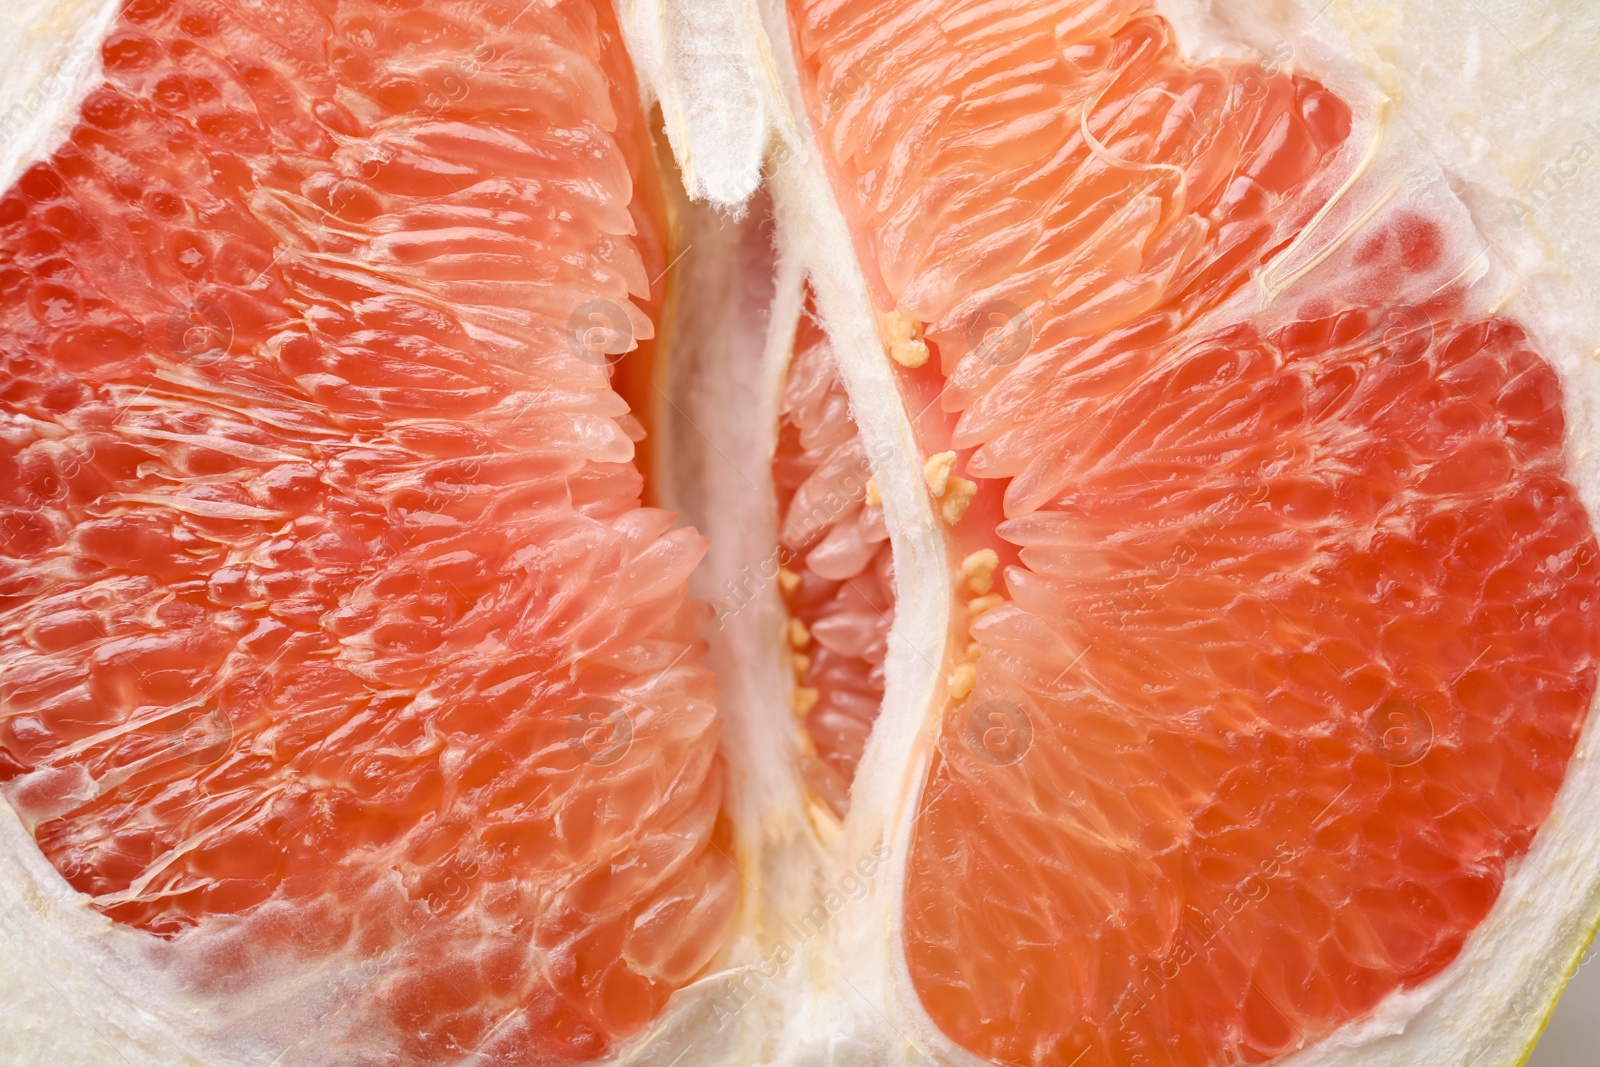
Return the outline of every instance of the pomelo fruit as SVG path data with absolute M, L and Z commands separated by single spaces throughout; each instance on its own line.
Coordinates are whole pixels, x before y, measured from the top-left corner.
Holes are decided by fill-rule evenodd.
M 5 600 L 0 605 L 1 906 L 15 962 L 0 967 L 0 1000 L 22 1019 L 0 1042 L 15 1063 L 952 1064 L 1515 1064 L 1528 1048 L 1600 913 L 1600 856 L 1584 827 L 1600 803 L 1590 745 L 1600 633 L 1593 454 L 1596 316 L 1572 297 L 1593 254 L 1570 210 L 1592 182 L 1573 103 L 1596 95 L 1564 34 L 1477 10 L 1039 0 L 634 1 L 140 0 L 84 7 L 40 2 L 24 11 L 5 128 L 12 187 L 0 202 Z M 1476 114 L 1445 113 L 1440 64 L 1464 71 Z M 1512 86 L 1530 100 L 1513 122 L 1483 105 Z

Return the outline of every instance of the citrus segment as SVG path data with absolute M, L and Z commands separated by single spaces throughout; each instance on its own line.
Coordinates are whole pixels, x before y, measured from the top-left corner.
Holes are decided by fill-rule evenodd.
M 703 543 L 639 501 L 634 421 L 608 366 L 652 331 L 665 228 L 633 77 L 608 5 L 291 0 L 267 4 L 129 0 L 103 49 L 105 73 L 63 146 L 0 199 L 0 498 L 0 758 L 7 796 L 58 870 L 111 918 L 171 938 L 218 938 L 216 980 L 277 953 L 363 964 L 359 988 L 322 1040 L 347 1040 L 340 1061 L 446 1062 L 477 1051 L 500 1064 L 591 1059 L 643 1025 L 712 957 L 731 921 L 739 889 L 726 848 L 713 686 L 694 633 L 709 612 L 683 595 Z
M 780 515 L 780 546 L 786 563 L 779 582 L 791 620 L 788 641 L 796 681 L 795 710 L 802 717 L 812 750 L 803 757 L 802 773 L 808 785 L 838 817 L 847 811 L 849 788 L 884 695 L 884 656 L 893 619 L 893 562 L 881 502 L 876 499 L 866 447 L 855 426 L 829 343 L 807 306 L 796 332 L 795 353 L 785 382 L 773 474 Z
M 1004 493 L 996 534 L 1018 552 L 994 604 L 972 623 L 978 660 L 971 694 L 949 705 L 913 834 L 901 929 L 912 981 L 931 1019 L 960 1045 L 998 1062 L 1082 1066 L 1262 1062 L 1313 1042 L 1437 973 L 1457 955 L 1550 810 L 1595 692 L 1600 616 L 1595 534 L 1566 474 L 1559 381 L 1514 322 L 1476 317 L 1467 294 L 1446 284 L 1418 306 L 1378 306 L 1445 262 L 1442 233 L 1426 219 L 1389 213 L 1367 246 L 1363 298 L 1342 310 L 1306 301 L 1290 325 L 1260 325 L 1224 305 L 1314 216 L 1341 177 L 1351 109 L 1307 77 L 1239 61 L 1188 64 L 1145 5 L 1121 3 L 790 2 L 794 33 L 825 160 L 880 310 L 912 411 L 934 390 L 955 424 L 918 420 L 927 453 L 955 452 L 957 472 Z M 932 356 L 923 370 L 895 354 L 902 319 L 919 327 Z
M 1255 1062 L 1292 1050 L 1373 1009 L 1393 988 L 1414 986 L 1453 959 L 1549 810 L 1595 688 L 1597 577 L 1590 523 L 1561 474 L 1559 397 L 1553 374 L 1506 322 L 1460 326 L 1407 360 L 1369 342 L 1373 318 L 1357 311 L 1262 338 L 1243 327 L 1176 352 L 1090 423 L 1101 433 L 1052 507 L 1002 523 L 999 533 L 1021 545 L 1022 565 L 1005 575 L 1013 602 L 974 624 L 981 652 L 976 692 L 951 714 L 919 830 L 908 892 L 907 940 L 914 974 L 935 1019 L 993 1055 L 1036 1063 Z M 1017 1021 L 1048 1017 L 1072 1022 L 1032 1034 Z M 977 836 L 976 819 L 1015 830 Z M 950 893 L 951 871 L 969 883 Z

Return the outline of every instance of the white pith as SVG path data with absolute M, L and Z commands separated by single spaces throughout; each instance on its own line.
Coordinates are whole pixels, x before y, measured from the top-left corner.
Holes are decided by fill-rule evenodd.
M 713 540 L 694 593 L 720 605 L 710 661 L 720 678 L 730 802 L 747 891 L 736 932 L 711 974 L 679 993 L 657 1025 L 614 1058 L 615 1063 L 829 1067 L 978 1063 L 937 1032 L 920 1009 L 900 953 L 898 889 L 938 716 L 949 598 L 949 571 L 910 429 L 847 232 L 808 132 L 780 0 L 627 0 L 617 3 L 640 76 L 657 101 L 689 192 L 721 207 L 678 201 L 681 261 L 656 419 L 662 500 Z M 1411 184 L 1401 194 L 1465 212 L 1507 269 L 1485 277 L 1482 292 L 1526 325 L 1564 380 L 1572 476 L 1592 514 L 1600 514 L 1600 350 L 1600 229 L 1585 214 L 1600 197 L 1600 118 L 1588 133 L 1583 105 L 1600 97 L 1584 44 L 1600 38 L 1600 10 L 1585 1 L 1394 0 L 1380 8 L 1338 0 L 1165 0 L 1163 7 L 1194 54 L 1292 47 L 1294 66 L 1318 77 L 1369 117 L 1380 91 L 1392 104 L 1373 173 L 1443 175 L 1445 184 Z M 770 578 L 758 582 L 777 533 L 769 464 L 776 441 L 776 401 L 808 278 L 852 398 L 894 541 L 897 607 L 884 708 L 855 781 L 850 814 L 841 825 L 807 803 L 793 760 L 798 742 L 778 635 L 785 616 Z M 151 1064 L 271 1064 L 276 1038 L 263 1014 L 184 995 L 148 959 L 152 939 L 109 923 L 63 882 L 0 800 L 0 1000 L 10 1020 L 0 1031 L 0 1063 Z M 1459 959 L 1424 987 L 1395 997 L 1378 1013 L 1281 1062 L 1299 1067 L 1391 1067 L 1445 1064 L 1509 1067 L 1526 1053 L 1600 913 L 1600 849 L 1587 825 L 1600 809 L 1600 756 L 1591 722 L 1550 818 Z M 17 137 L 0 137 L 0 184 L 47 150 L 96 76 L 97 45 L 117 4 L 111 0 L 28 0 L 1 16 L 0 116 L 48 85 Z M 1586 137 L 1597 155 L 1520 222 L 1507 205 L 1523 183 Z M 886 848 L 864 895 L 829 906 L 851 867 Z M 745 209 L 766 167 L 776 228 L 775 255 L 758 233 L 766 203 Z M 792 924 L 821 903 L 828 914 L 815 937 L 799 938 Z M 1527 96 L 1530 63 L 1550 82 L 1543 98 Z M 1358 123 L 1349 154 L 1359 159 L 1371 131 Z M 1352 188 L 1353 213 L 1381 182 Z M 730 601 L 726 582 L 755 590 Z M 771 966 L 780 942 L 794 958 Z
M 9 188 L 26 164 L 52 151 L 76 113 L 79 102 L 100 77 L 100 44 L 121 5 L 114 0 L 16 0 L 0 13 L 0 34 L 6 61 L 0 68 L 0 185 Z

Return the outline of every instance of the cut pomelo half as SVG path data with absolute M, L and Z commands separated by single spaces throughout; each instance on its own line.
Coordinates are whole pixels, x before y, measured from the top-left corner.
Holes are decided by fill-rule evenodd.
M 910 1065 L 1513 1064 L 1526 1052 L 1600 911 L 1600 853 L 1583 829 L 1600 804 L 1591 740 L 1600 638 L 1594 447 L 1600 314 L 1566 310 L 1585 251 L 1531 240 L 1585 172 L 1553 171 L 1532 194 L 1475 140 L 1450 134 L 1432 78 L 1453 45 L 1442 15 L 1401 4 L 1396 28 L 1322 6 L 1013 0 L 547 2 L 131 0 L 112 9 L 59 9 L 18 53 L 63 86 L 51 110 L 19 94 L 15 185 L 0 202 L 4 540 L 0 619 L 0 915 L 24 965 L 0 967 L 0 1004 L 50 1022 L 0 1035 L 15 1062 Z M 1486 60 L 1479 37 L 1461 68 L 1491 84 L 1526 54 Z M 1545 78 L 1575 99 L 1594 99 L 1592 80 L 1564 65 Z
M 0 776 L 13 815 L 72 889 L 121 929 L 155 935 L 149 958 L 196 997 L 247 992 L 255 1014 L 282 1013 L 261 1038 L 266 1061 L 551 1063 L 592 1060 L 646 1025 L 719 948 L 741 888 L 727 850 L 713 685 L 696 632 L 710 612 L 683 595 L 704 543 L 665 512 L 640 507 L 639 423 L 613 385 L 644 381 L 667 258 L 664 206 L 632 72 L 605 4 L 285 2 L 235 5 L 129 0 L 100 48 L 105 70 L 59 149 L 23 172 L 0 204 L 0 351 L 3 355 Z

